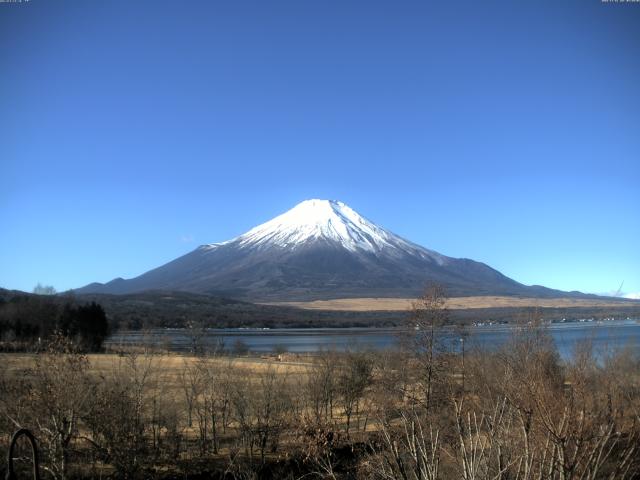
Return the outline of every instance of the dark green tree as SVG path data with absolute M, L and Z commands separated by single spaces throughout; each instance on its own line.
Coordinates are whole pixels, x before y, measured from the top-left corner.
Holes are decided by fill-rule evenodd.
M 67 303 L 61 313 L 58 322 L 58 328 L 62 334 L 70 338 L 74 338 L 78 340 L 82 347 L 90 351 L 99 351 L 102 347 L 102 343 L 107 336 L 109 331 L 106 315 L 102 306 L 92 301 L 90 304 L 77 306 Z

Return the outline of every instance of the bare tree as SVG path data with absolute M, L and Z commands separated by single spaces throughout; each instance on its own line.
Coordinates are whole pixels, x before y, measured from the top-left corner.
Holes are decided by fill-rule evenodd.
M 365 352 L 347 352 L 342 357 L 342 362 L 337 374 L 337 388 L 340 398 L 340 400 L 346 420 L 345 431 L 349 433 L 351 422 L 353 417 L 358 418 L 360 402 L 365 393 L 365 391 L 370 385 L 372 381 L 373 361 L 370 355 Z
M 259 385 L 252 385 L 246 381 L 236 383 L 232 398 L 235 418 L 238 424 L 245 449 L 250 461 L 253 461 L 254 450 L 257 448 L 260 454 L 260 461 L 264 465 L 266 452 L 269 445 L 275 453 L 281 435 L 288 423 L 291 402 L 288 381 L 286 371 L 280 372 L 270 367 L 259 374 Z
M 186 325 L 186 329 L 190 342 L 190 352 L 194 355 L 201 355 L 204 351 L 204 345 L 203 341 L 206 335 L 206 330 L 204 322 L 192 319 L 187 321 Z
M 128 478 L 137 474 L 147 461 L 148 450 L 147 429 L 154 418 L 154 408 L 148 403 L 154 401 L 153 391 L 157 391 L 157 382 L 161 381 L 158 377 L 154 356 L 149 353 L 140 354 L 132 352 L 118 358 L 110 372 L 102 378 L 90 412 L 86 417 L 85 421 L 91 436 L 87 438 L 98 453 L 114 466 L 121 476 Z
M 88 376 L 89 363 L 87 357 L 78 351 L 72 343 L 62 335 L 54 335 L 43 352 L 34 357 L 34 366 L 31 374 L 32 378 L 30 396 L 32 417 L 37 429 L 38 436 L 44 447 L 48 460 L 48 465 L 42 466 L 56 478 L 62 480 L 67 479 L 72 442 L 78 434 L 80 421 L 87 409 L 89 400 L 94 392 L 94 387 Z
M 54 295 L 58 292 L 56 290 L 53 286 L 47 285 L 42 285 L 39 281 L 38 284 L 33 288 L 33 292 L 34 294 L 43 295 Z
M 201 393 L 203 386 L 202 370 L 188 358 L 183 359 L 183 366 L 179 376 L 179 380 L 185 401 L 187 413 L 187 424 L 190 429 L 193 425 L 193 414 L 198 398 Z
M 415 407 L 402 411 L 399 424 L 395 426 L 385 421 L 380 422 L 379 427 L 383 442 L 381 447 L 373 449 L 375 453 L 371 457 L 370 477 L 388 480 L 436 480 L 440 478 L 440 470 L 442 451 L 440 430 L 426 419 L 420 416 Z
M 212 449 L 214 453 L 218 453 L 220 430 L 224 429 L 223 425 L 229 404 L 228 392 L 223 369 L 233 369 L 232 364 L 222 365 L 214 359 L 202 357 L 195 365 L 199 372 L 197 378 L 200 385 L 195 389 L 198 394 L 195 404 L 199 425 L 201 450 L 204 454 L 208 449 L 210 435 Z
M 448 311 L 446 307 L 446 294 L 443 286 L 436 284 L 432 284 L 427 287 L 422 295 L 412 303 L 410 318 L 410 324 L 412 328 L 414 352 L 420 365 L 421 379 L 423 390 L 423 400 L 428 410 L 432 406 L 435 388 L 437 383 L 442 380 L 445 367 L 444 358 L 441 354 L 443 349 L 436 335 L 439 328 L 446 324 L 448 320 Z
M 337 357 L 334 351 L 324 351 L 315 357 L 313 367 L 311 367 L 304 378 L 304 383 L 303 388 L 310 406 L 311 419 L 314 424 L 321 425 L 327 423 L 333 418 L 333 408 L 336 389 Z

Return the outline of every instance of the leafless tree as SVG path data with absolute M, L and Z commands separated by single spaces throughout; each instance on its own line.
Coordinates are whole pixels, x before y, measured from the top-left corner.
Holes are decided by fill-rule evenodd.
M 383 419 L 378 426 L 383 440 L 381 447 L 374 449 L 375 455 L 371 456 L 370 476 L 374 478 L 389 480 L 436 480 L 440 478 L 440 468 L 442 451 L 440 430 L 428 420 L 428 417 L 421 416 L 416 408 L 410 408 L 402 411 L 399 422 L 393 425 Z
M 334 398 L 336 393 L 337 361 L 337 356 L 335 352 L 331 351 L 321 351 L 314 359 L 314 363 L 305 376 L 303 388 L 310 407 L 311 419 L 315 424 L 320 425 L 330 422 L 333 417 L 333 412 Z
M 423 394 L 422 400 L 428 409 L 432 407 L 434 400 L 435 393 L 440 393 L 437 389 L 438 383 L 443 379 L 446 368 L 445 357 L 441 355 L 443 349 L 437 337 L 438 329 L 448 322 L 448 311 L 446 307 L 446 295 L 444 287 L 438 284 L 432 284 L 427 287 L 422 295 L 412 303 L 410 321 L 414 352 L 420 365 L 421 379 Z
M 337 373 L 337 388 L 341 405 L 345 416 L 346 422 L 345 429 L 348 434 L 353 417 L 358 418 L 359 408 L 361 400 L 372 381 L 373 361 L 370 355 L 366 352 L 357 352 L 346 352 L 342 357 L 342 361 Z
M 201 355 L 204 351 L 204 344 L 203 342 L 206 335 L 206 328 L 204 323 L 205 322 L 191 319 L 186 322 L 186 331 L 189 338 L 190 344 L 190 352 L 194 355 Z
M 88 375 L 89 362 L 86 356 L 78 351 L 74 345 L 62 335 L 53 335 L 45 350 L 34 357 L 34 365 L 31 374 L 30 404 L 31 421 L 35 424 L 38 437 L 49 461 L 42 466 L 56 478 L 62 480 L 67 479 L 72 442 L 79 432 L 79 422 L 87 410 L 89 401 L 93 397 L 94 387 Z
M 200 385 L 191 391 L 197 392 L 195 407 L 197 414 L 200 437 L 201 450 L 204 454 L 208 449 L 210 435 L 210 442 L 214 453 L 218 453 L 220 430 L 224 428 L 224 421 L 227 414 L 229 402 L 229 395 L 228 386 L 226 382 L 227 378 L 224 372 L 225 369 L 233 370 L 232 362 L 224 365 L 212 358 L 201 357 L 195 366 L 198 370 L 197 380 Z
M 52 286 L 46 285 L 42 285 L 39 281 L 36 286 L 32 289 L 34 294 L 43 295 L 54 295 L 57 293 L 56 289 Z
M 266 450 L 270 445 L 272 452 L 276 450 L 280 436 L 287 425 L 289 420 L 290 393 L 286 372 L 278 372 L 275 368 L 270 367 L 264 371 L 259 373 L 258 385 L 252 385 L 246 381 L 236 383 L 232 398 L 235 417 L 239 427 L 245 450 L 251 462 L 256 448 L 260 452 L 260 462 L 264 465 Z
M 180 386 L 184 396 L 187 415 L 187 424 L 190 429 L 193 425 L 193 412 L 204 385 L 204 380 L 202 377 L 203 371 L 189 359 L 185 358 L 183 361 L 183 365 L 179 377 Z
M 91 410 L 84 420 L 90 435 L 87 439 L 104 459 L 113 464 L 119 474 L 124 477 L 129 478 L 136 475 L 146 463 L 148 454 L 147 430 L 152 421 L 159 421 L 154 416 L 153 402 L 155 397 L 151 394 L 157 390 L 156 382 L 161 381 L 157 375 L 159 371 L 156 367 L 155 357 L 148 352 L 143 354 L 132 352 L 117 358 L 110 372 L 102 376 Z

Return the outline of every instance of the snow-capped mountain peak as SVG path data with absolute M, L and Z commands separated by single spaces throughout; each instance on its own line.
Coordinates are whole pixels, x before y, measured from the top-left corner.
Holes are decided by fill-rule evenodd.
M 452 295 L 557 295 L 562 292 L 547 291 L 541 287 L 525 287 L 486 265 L 469 259 L 458 259 L 445 256 L 404 239 L 364 218 L 342 202 L 315 199 L 302 202 L 290 210 L 229 241 L 202 246 L 168 263 L 128 280 L 121 279 L 103 284 L 92 284 L 82 289 L 82 293 L 128 293 L 148 290 L 179 291 L 220 295 L 257 301 L 283 301 L 317 299 L 385 297 L 412 297 L 420 293 L 426 283 L 434 281 L 445 286 Z
M 386 246 L 390 237 L 389 233 L 365 219 L 344 203 L 333 200 L 310 199 L 300 203 L 288 211 L 252 229 L 237 239 L 241 245 L 258 246 L 264 244 L 268 244 L 291 248 L 304 244 L 311 240 L 323 239 L 337 242 L 349 250 L 355 250 L 360 249 L 372 251 L 380 250 Z
M 321 240 L 335 242 L 350 251 L 359 251 L 378 252 L 391 249 L 410 251 L 415 254 L 418 249 L 431 256 L 439 256 L 434 252 L 427 251 L 378 226 L 360 215 L 347 205 L 339 201 L 333 200 L 310 199 L 300 203 L 288 211 L 250 230 L 246 233 L 225 243 L 236 243 L 243 247 L 253 247 L 274 246 L 292 249 L 312 241 Z

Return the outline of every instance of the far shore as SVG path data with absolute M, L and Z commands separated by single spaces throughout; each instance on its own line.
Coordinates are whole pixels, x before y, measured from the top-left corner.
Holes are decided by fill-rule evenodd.
M 512 307 L 519 308 L 536 307 L 540 308 L 605 307 L 619 307 L 625 305 L 631 306 L 640 305 L 640 301 L 605 297 L 601 299 L 569 298 L 529 298 L 498 296 L 471 296 L 469 297 L 452 297 L 447 300 L 446 307 L 452 310 L 461 310 L 487 308 L 499 308 Z M 349 311 L 406 311 L 411 309 L 412 302 L 416 299 L 408 298 L 346 298 L 338 299 L 291 302 L 263 302 L 264 305 L 290 306 L 310 310 Z

